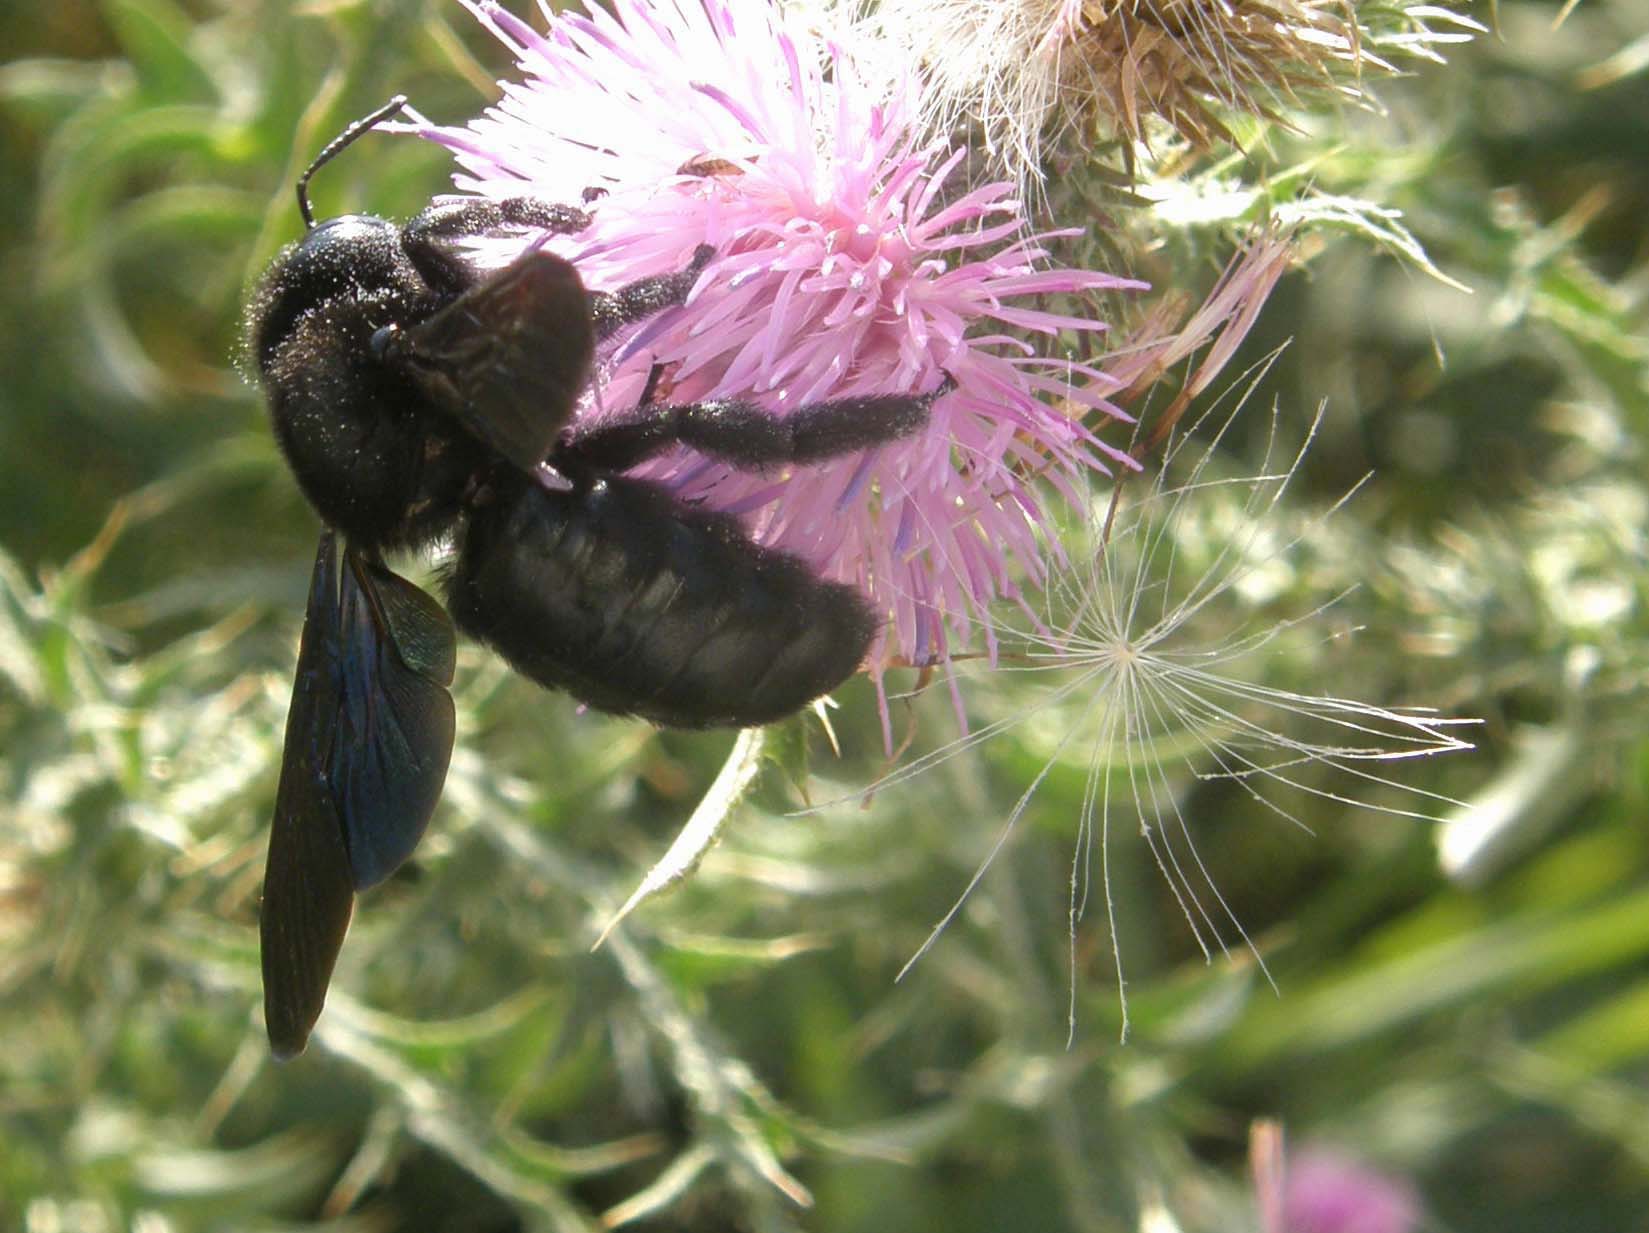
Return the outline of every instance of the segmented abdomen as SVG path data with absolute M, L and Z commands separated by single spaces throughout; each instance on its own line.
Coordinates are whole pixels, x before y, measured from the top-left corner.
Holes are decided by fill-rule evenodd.
M 733 518 L 683 505 L 656 484 L 615 477 L 571 492 L 553 492 L 528 481 L 472 513 L 451 583 L 448 605 L 459 628 L 500 652 L 517 670 L 548 687 L 565 690 L 592 707 L 677 727 L 751 726 L 779 719 L 840 684 L 859 667 L 877 624 L 868 603 L 851 587 L 820 580 L 797 558 L 753 545 Z

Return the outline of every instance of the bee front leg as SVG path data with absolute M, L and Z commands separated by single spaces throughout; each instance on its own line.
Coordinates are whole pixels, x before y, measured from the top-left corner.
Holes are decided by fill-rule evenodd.
M 486 235 L 513 228 L 543 231 L 553 235 L 575 234 L 589 226 L 593 217 L 582 209 L 529 197 L 499 199 L 473 198 L 434 203 L 404 225 L 400 240 L 404 251 L 430 286 L 439 290 L 462 291 L 476 279 L 471 262 L 457 244 L 467 238 Z

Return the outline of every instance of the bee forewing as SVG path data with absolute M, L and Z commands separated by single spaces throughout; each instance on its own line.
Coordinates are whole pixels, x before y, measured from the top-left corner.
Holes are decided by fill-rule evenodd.
M 322 535 L 312 579 L 286 736 L 265 880 L 261 930 L 266 1022 L 273 1052 L 282 1059 L 301 1052 L 319 1015 L 350 917 L 354 894 L 389 877 L 417 847 L 440 796 L 454 740 L 454 707 L 448 690 L 455 660 L 455 636 L 443 609 L 417 587 L 350 550 L 340 571 L 336 538 L 330 530 Z
M 546 458 L 572 413 L 587 378 L 595 346 L 587 293 L 573 265 L 551 253 L 534 249 L 475 285 L 426 321 L 403 330 L 388 359 L 402 368 L 434 403 L 457 418 L 467 431 L 522 470 L 530 471 Z

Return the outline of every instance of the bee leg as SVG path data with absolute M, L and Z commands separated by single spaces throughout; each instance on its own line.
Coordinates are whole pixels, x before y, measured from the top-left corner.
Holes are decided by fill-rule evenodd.
M 750 401 L 720 400 L 678 405 L 641 405 L 613 416 L 559 444 L 550 459 L 555 466 L 573 471 L 622 472 L 679 444 L 745 468 L 817 462 L 912 435 L 927 424 L 932 403 L 955 387 L 948 375 L 940 386 L 924 395 L 884 395 L 844 398 L 805 405 L 781 416 Z
M 430 286 L 455 292 L 466 288 L 475 278 L 471 260 L 457 248 L 457 241 L 510 228 L 538 229 L 556 235 L 577 233 L 590 225 L 593 216 L 579 208 L 526 197 L 497 200 L 474 198 L 434 203 L 408 222 L 402 230 L 401 247 Z
M 665 309 L 683 304 L 701 272 L 714 254 L 713 246 L 699 245 L 689 265 L 676 273 L 642 278 L 611 292 L 598 292 L 590 294 L 590 311 L 598 343 L 624 326 L 642 320 Z
M 503 199 L 471 198 L 445 201 L 432 204 L 406 224 L 404 231 L 409 243 L 443 242 L 486 234 L 510 227 L 544 230 L 554 234 L 573 234 L 587 228 L 593 219 L 589 213 L 576 207 L 529 197 Z

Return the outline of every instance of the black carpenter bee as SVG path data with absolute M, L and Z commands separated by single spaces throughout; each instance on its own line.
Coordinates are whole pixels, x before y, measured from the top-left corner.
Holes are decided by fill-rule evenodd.
M 755 544 L 732 516 L 700 508 L 624 471 L 679 444 L 746 468 L 810 463 L 899 438 L 923 428 L 941 388 L 922 395 L 853 398 L 802 406 L 780 419 L 747 402 L 660 403 L 657 366 L 639 405 L 583 426 L 572 421 L 599 347 L 629 325 L 683 303 L 714 253 L 701 246 L 679 271 L 592 294 L 569 262 L 535 246 L 496 272 L 481 271 L 462 249 L 465 239 L 509 231 L 575 235 L 592 221 L 588 210 L 527 198 L 436 202 L 403 226 L 360 214 L 315 223 L 306 188 L 314 171 L 405 104 L 398 98 L 349 127 L 320 153 L 296 184 L 306 235 L 276 258 L 249 304 L 247 338 L 281 448 L 303 492 L 325 522 L 311 582 L 273 820 L 260 921 L 266 1021 L 273 1052 L 283 1059 L 301 1052 L 320 1013 L 357 893 L 387 879 L 417 847 L 441 793 L 454 739 L 454 627 L 496 649 L 519 673 L 601 710 L 677 727 L 750 726 L 781 719 L 842 682 L 858 668 L 883 619 L 854 588 L 820 579 L 798 558 Z M 445 607 L 383 565 L 382 554 L 444 540 L 454 544 Z

